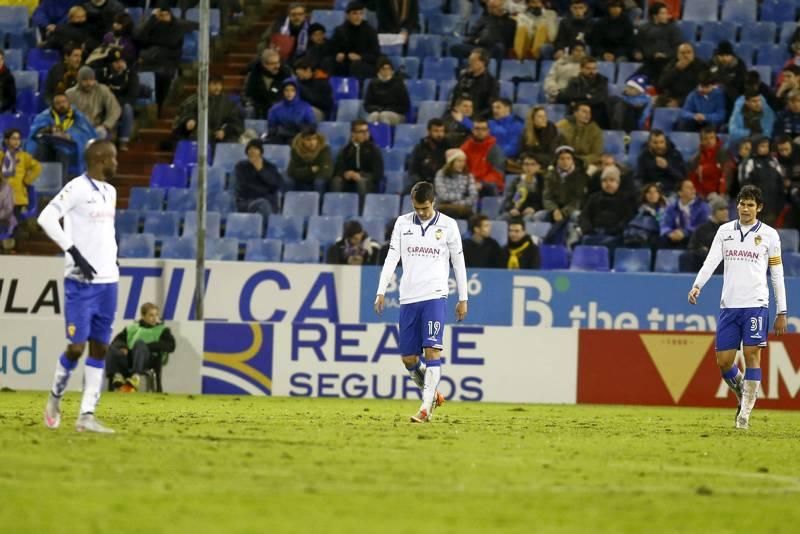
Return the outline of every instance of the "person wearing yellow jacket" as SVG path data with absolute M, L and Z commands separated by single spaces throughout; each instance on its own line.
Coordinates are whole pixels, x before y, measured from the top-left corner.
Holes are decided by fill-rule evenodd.
M 14 212 L 17 217 L 28 208 L 29 201 L 27 186 L 33 184 L 38 178 L 41 172 L 41 164 L 30 154 L 22 149 L 22 135 L 19 129 L 11 128 L 4 131 L 2 146 L 0 150 L 0 168 L 3 177 L 7 179 L 13 192 L 14 202 Z M 2 248 L 6 250 L 14 249 L 15 244 L 13 239 L 7 239 L 2 241 Z

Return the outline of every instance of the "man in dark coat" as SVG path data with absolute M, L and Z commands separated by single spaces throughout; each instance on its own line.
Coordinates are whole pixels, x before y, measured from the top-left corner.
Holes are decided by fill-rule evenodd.
M 589 39 L 592 49 L 592 53 L 604 61 L 625 61 L 632 59 L 634 43 L 634 26 L 629 16 L 624 12 L 624 0 L 609 0 L 608 5 L 608 15 L 594 23 Z
M 634 215 L 634 205 L 629 196 L 620 191 L 621 177 L 620 169 L 615 166 L 609 166 L 604 169 L 601 175 L 601 190 L 590 194 L 580 213 L 579 222 L 583 237 L 583 243 L 590 245 L 614 246 L 621 244 L 622 234 L 627 224 Z
M 503 262 L 505 253 L 496 240 L 491 237 L 491 221 L 487 215 L 483 214 L 477 214 L 470 217 L 469 222 L 471 234 L 469 238 L 463 239 L 462 243 L 466 268 L 502 268 L 506 266 Z
M 281 62 L 280 56 L 276 50 L 266 49 L 261 54 L 260 59 L 252 64 L 247 74 L 243 93 L 246 106 L 248 110 L 248 115 L 258 119 L 265 119 L 270 108 L 277 102 L 281 100 L 281 89 L 283 81 L 291 76 L 291 70 Z
M 284 186 L 281 174 L 275 166 L 263 158 L 263 148 L 260 140 L 252 140 L 247 144 L 245 152 L 247 158 L 238 162 L 234 169 L 234 175 L 236 179 L 236 202 L 238 211 L 246 213 L 261 213 L 265 224 L 270 214 L 278 213 L 279 205 L 279 196 Z
M 640 183 L 659 182 L 666 195 L 675 191 L 681 180 L 687 176 L 687 169 L 682 155 L 661 130 L 652 130 L 649 136 L 648 145 L 642 149 L 637 161 L 637 177 Z
M 479 47 L 487 50 L 490 56 L 499 61 L 506 57 L 506 51 L 513 48 L 516 31 L 516 21 L 507 15 L 503 0 L 487 0 L 485 14 L 478 19 L 475 23 L 471 24 L 464 38 L 464 42 L 453 45 L 450 50 L 451 54 L 456 57 L 465 58 L 469 56 L 475 48 Z
M 422 181 L 433 183 L 437 172 L 445 165 L 446 159 L 445 153 L 449 147 L 445 137 L 445 125 L 442 119 L 435 118 L 430 120 L 427 125 L 427 136 L 420 140 L 411 153 L 408 172 L 408 181 L 405 192 L 409 192 L 413 184 Z
M 384 166 L 380 148 L 371 141 L 367 122 L 359 119 L 351 123 L 351 141 L 342 148 L 335 161 L 333 178 L 331 184 L 331 192 L 358 192 L 362 200 L 366 194 L 376 191 L 378 185 L 384 174 Z
M 468 97 L 473 103 L 473 116 L 481 115 L 487 117 L 491 109 L 491 104 L 499 95 L 499 85 L 497 81 L 488 71 L 489 58 L 485 49 L 475 48 L 469 55 L 467 67 L 460 76 L 451 96 L 451 103 L 454 105 L 460 97 Z
M 75 43 L 82 46 L 87 53 L 97 47 L 101 40 L 92 37 L 87 21 L 87 16 L 86 9 L 82 6 L 73 6 L 68 13 L 67 22 L 56 25 L 54 30 L 50 32 L 46 40 L 43 45 L 46 48 L 61 50 L 69 43 Z
M 209 138 L 212 143 L 219 142 L 236 142 L 243 131 L 243 120 L 237 106 L 227 95 L 223 94 L 223 80 L 221 76 L 213 76 L 209 79 L 208 102 L 208 124 Z M 197 94 L 192 94 L 180 104 L 174 123 L 174 130 L 177 137 L 181 139 L 197 139 L 197 133 L 198 101 Z
M 541 264 L 540 253 L 538 246 L 527 233 L 525 229 L 525 224 L 522 218 L 512 218 L 508 224 L 508 240 L 506 245 L 503 249 L 504 253 L 504 257 L 503 266 L 509 269 L 539 269 Z
M 349 3 L 346 8 L 346 19 L 344 23 L 336 28 L 330 43 L 332 53 L 334 57 L 334 74 L 338 76 L 349 76 L 358 78 L 362 80 L 375 76 L 375 67 L 380 51 L 377 31 L 365 21 L 365 7 L 361 2 L 355 1 Z
M 668 105 L 672 107 L 678 107 L 682 106 L 687 96 L 698 86 L 700 79 L 700 73 L 707 69 L 707 65 L 700 59 L 696 57 L 692 45 L 688 43 L 682 43 L 677 49 L 677 57 L 667 64 L 656 84 L 662 94 L 659 100 L 659 105 Z
M 711 214 L 709 220 L 697 227 L 691 235 L 687 249 L 679 258 L 679 270 L 682 272 L 697 272 L 701 268 L 710 249 L 719 227 L 723 224 L 729 221 L 729 209 L 728 204 L 722 197 L 718 197 L 710 202 Z M 723 266 L 721 262 L 715 274 L 722 274 Z
M 166 97 L 181 60 L 185 28 L 173 15 L 167 1 L 162 1 L 154 12 L 134 33 L 134 38 L 140 53 L 140 71 L 153 71 L 156 75 L 156 99 L 159 107 Z
M 294 69 L 297 80 L 297 86 L 299 93 L 301 99 L 311 105 L 318 122 L 324 121 L 333 109 L 334 104 L 333 91 L 328 79 L 315 77 L 312 61 L 308 57 L 304 57 L 295 61 Z
M 91 0 L 86 2 L 82 5 L 86 11 L 87 17 L 86 25 L 89 33 L 94 40 L 98 42 L 102 41 L 105 34 L 110 31 L 115 17 L 126 10 L 118 0 Z
M 575 41 L 587 42 L 592 32 L 593 25 L 593 21 L 589 12 L 589 7 L 586 0 L 571 0 L 570 5 L 570 14 L 561 19 L 554 44 L 554 59 L 558 60 Z
M 581 60 L 580 74 L 571 80 L 565 89 L 558 94 L 557 102 L 573 106 L 579 102 L 588 103 L 592 110 L 592 116 L 601 128 L 608 128 L 608 80 L 604 75 L 599 74 L 597 60 L 592 57 L 586 57 Z

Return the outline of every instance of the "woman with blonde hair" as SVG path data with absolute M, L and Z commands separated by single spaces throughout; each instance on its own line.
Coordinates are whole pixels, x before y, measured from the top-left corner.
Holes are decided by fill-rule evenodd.
M 467 156 L 461 149 L 451 149 L 446 152 L 446 163 L 436 175 L 434 182 L 438 210 L 453 218 L 467 218 L 471 216 L 478 198 L 478 188 L 475 179 L 467 168 Z
M 554 158 L 556 148 L 565 143 L 554 123 L 549 120 L 546 109 L 542 106 L 534 106 L 530 111 L 526 119 L 521 142 L 521 153 L 527 153 L 531 154 L 541 163 L 542 167 L 546 169 L 552 162 Z

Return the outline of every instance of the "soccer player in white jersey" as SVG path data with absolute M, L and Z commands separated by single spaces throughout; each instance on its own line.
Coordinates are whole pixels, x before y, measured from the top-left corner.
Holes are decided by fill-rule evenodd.
M 109 433 L 114 432 L 100 423 L 94 415 L 99 399 L 104 378 L 104 361 L 110 339 L 117 303 L 117 288 L 119 276 L 115 227 L 116 189 L 106 182 L 114 176 L 117 168 L 116 149 L 110 141 L 94 141 L 87 146 L 85 153 L 87 172 L 69 182 L 44 209 L 38 219 L 40 225 L 54 242 L 65 252 L 64 311 L 68 346 L 57 362 L 53 385 L 45 408 L 44 419 L 46 426 L 53 429 L 58 428 L 61 418 L 60 402 L 70 377 L 84 351 L 87 339 L 89 343 L 89 355 L 85 362 L 83 393 L 76 425 L 78 431 Z M 58 222 L 63 219 L 63 229 Z
M 785 333 L 787 326 L 787 305 L 781 257 L 781 245 L 778 233 L 772 228 L 757 219 L 758 214 L 763 208 L 762 191 L 755 186 L 747 185 L 742 188 L 737 198 L 738 219 L 722 225 L 718 230 L 703 266 L 699 272 L 688 295 L 689 304 L 696 304 L 702 289 L 720 263 L 724 259 L 724 277 L 716 341 L 716 360 L 725 381 L 737 396 L 736 428 L 747 429 L 751 413 L 755 404 L 761 379 L 760 358 L 761 349 L 767 345 L 769 290 L 767 284 L 767 268 L 769 270 L 776 302 L 777 314 L 774 324 L 776 336 Z M 743 346 L 746 369 L 743 374 L 734 362 L 739 345 Z
M 402 215 L 396 220 L 391 238 L 389 251 L 382 270 L 375 305 L 376 312 L 382 315 L 386 290 L 400 259 L 403 270 L 399 289 L 400 297 L 399 346 L 403 362 L 411 377 L 422 391 L 422 404 L 417 414 L 411 417 L 412 422 L 421 423 L 429 421 L 434 408 L 445 401 L 437 389 L 441 376 L 441 362 L 450 266 L 452 262 L 458 289 L 457 320 L 462 321 L 467 313 L 467 278 L 460 232 L 455 220 L 435 210 L 433 185 L 428 182 L 417 182 L 410 191 L 414 212 Z M 419 357 L 424 350 L 424 363 Z

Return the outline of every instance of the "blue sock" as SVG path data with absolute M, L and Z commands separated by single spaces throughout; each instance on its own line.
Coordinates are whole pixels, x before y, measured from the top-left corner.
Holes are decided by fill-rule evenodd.
M 760 368 L 746 368 L 744 375 L 744 379 L 746 380 L 761 381 L 762 376 L 762 372 Z
M 57 363 L 54 377 L 53 386 L 51 389 L 51 393 L 53 397 L 60 398 L 63 394 L 68 384 L 69 378 L 79 362 L 68 359 L 65 354 L 62 354 Z
M 424 385 L 424 380 L 425 374 L 427 367 L 425 363 L 422 358 L 418 358 L 417 362 L 411 367 L 406 366 L 406 368 L 413 381 L 417 384 L 420 389 L 422 389 Z
M 728 371 L 722 372 L 722 376 L 727 385 L 733 390 L 736 391 L 739 389 L 739 383 L 736 379 L 740 376 L 741 372 L 738 367 L 734 364 Z

